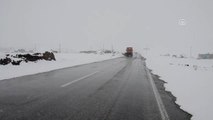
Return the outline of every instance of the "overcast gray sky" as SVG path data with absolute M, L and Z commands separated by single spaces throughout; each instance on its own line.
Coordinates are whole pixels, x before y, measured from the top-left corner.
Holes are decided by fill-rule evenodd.
M 193 52 L 213 52 L 213 4 L 213 0 L 0 0 L 0 47 L 22 47 L 33 48 L 35 44 L 39 47 L 47 48 L 51 47 L 56 48 L 60 42 L 62 47 L 76 50 L 93 49 L 109 48 L 113 45 L 115 49 L 121 50 L 128 46 L 132 46 L 139 51 L 146 47 L 164 53 L 176 51 L 180 53 L 188 53 L 190 47 L 192 47 Z M 178 25 L 180 19 L 184 19 L 185 25 Z

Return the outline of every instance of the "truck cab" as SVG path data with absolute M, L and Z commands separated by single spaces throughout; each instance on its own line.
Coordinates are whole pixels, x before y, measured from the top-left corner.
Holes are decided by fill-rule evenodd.
M 125 56 L 128 57 L 132 57 L 133 55 L 133 48 L 131 47 L 127 47 L 126 50 Z

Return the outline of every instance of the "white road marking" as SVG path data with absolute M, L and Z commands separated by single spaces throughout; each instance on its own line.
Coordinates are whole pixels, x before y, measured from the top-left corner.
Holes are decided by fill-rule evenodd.
M 95 71 L 97 72 L 92 73 L 77 79 L 67 83 L 63 85 L 61 85 L 61 87 L 65 87 L 79 81 L 87 78 L 99 72 L 100 71 Z
M 146 71 L 150 80 L 153 91 L 157 102 L 158 106 L 161 116 L 162 120 L 170 120 L 169 116 L 166 110 L 161 98 L 156 86 L 152 77 L 147 67 L 146 70 Z

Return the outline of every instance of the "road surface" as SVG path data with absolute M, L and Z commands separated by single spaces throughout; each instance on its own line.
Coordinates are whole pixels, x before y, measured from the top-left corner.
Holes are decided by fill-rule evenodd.
M 0 120 L 162 120 L 162 114 L 158 104 L 155 94 L 145 67 L 145 61 L 138 55 L 132 58 L 127 58 L 123 57 L 115 59 L 67 68 L 53 71 L 6 80 L 0 81 Z

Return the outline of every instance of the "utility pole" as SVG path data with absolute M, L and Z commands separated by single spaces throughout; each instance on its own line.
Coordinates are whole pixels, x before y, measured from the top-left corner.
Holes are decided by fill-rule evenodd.
M 59 43 L 59 53 L 61 53 L 61 43 Z
M 105 47 L 103 43 L 103 51 L 104 53 L 105 49 L 104 47 Z
M 37 52 L 37 46 L 35 42 L 34 48 L 34 52 Z
M 190 58 L 192 58 L 192 46 L 190 46 Z
M 151 48 L 149 48 L 144 48 L 145 52 L 146 56 L 148 52 L 150 49 Z
M 113 45 L 112 43 L 112 47 L 111 50 L 112 48 L 111 52 L 113 56 L 115 55 L 114 48 L 113 49 Z
M 113 43 L 111 46 L 111 52 L 113 53 L 114 52 Z

